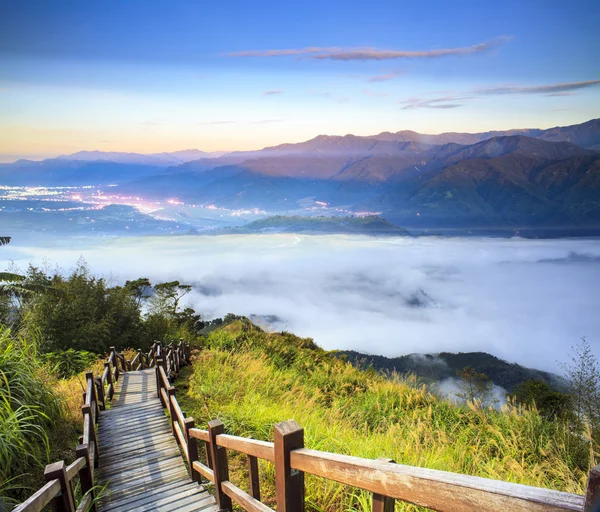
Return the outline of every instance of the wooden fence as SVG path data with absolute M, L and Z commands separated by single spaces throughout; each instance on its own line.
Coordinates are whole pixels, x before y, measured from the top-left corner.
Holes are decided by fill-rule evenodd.
M 189 361 L 190 347 L 181 342 L 176 346 L 172 344 L 164 347 L 156 341 L 146 355 L 140 350 L 133 360 L 127 361 L 124 354 L 118 353 L 112 346 L 105 364 L 103 374 L 96 378 L 91 372 L 86 374 L 86 390 L 83 396 L 82 414 L 83 418 L 83 433 L 75 450 L 77 459 L 68 466 L 63 460 L 45 466 L 44 477 L 47 483 L 27 500 L 15 508 L 12 512 L 40 512 L 49 504 L 54 512 L 83 512 L 96 510 L 95 496 L 96 486 L 94 471 L 98 466 L 99 450 L 96 434 L 96 426 L 100 412 L 105 409 L 114 394 L 116 385 L 122 372 L 147 368 L 155 365 L 157 358 L 164 362 L 167 374 L 174 378 L 182 365 Z M 73 483 L 78 476 L 83 499 L 76 503 Z
M 93 431 L 98 408 L 103 408 L 105 398 L 110 398 L 119 375 L 118 360 L 126 370 L 156 367 L 157 396 L 169 414 L 173 433 L 186 459 L 192 481 L 206 480 L 214 485 L 217 502 L 221 510 L 231 510 L 234 503 L 248 512 L 271 512 L 271 508 L 261 502 L 258 458 L 274 463 L 276 478 L 276 512 L 304 512 L 304 473 L 311 474 L 371 492 L 373 512 L 393 512 L 396 499 L 442 512 L 558 512 L 563 511 L 600 512 L 600 465 L 590 471 L 585 496 L 477 477 L 398 464 L 388 459 L 372 460 L 304 448 L 303 428 L 292 420 L 274 426 L 274 443 L 225 434 L 223 423 L 219 419 L 208 422 L 207 430 L 196 428 L 193 418 L 186 417 L 177 401 L 175 389 L 171 383 L 180 366 L 190 358 L 189 347 L 181 343 L 166 350 L 156 343 L 148 354 L 139 353 L 131 363 L 126 363 L 123 357 L 112 350 L 101 380 L 94 389 L 94 378 L 88 377 L 88 389 L 84 407 L 84 434 L 82 442 L 77 448 L 78 459 L 67 468 L 60 462 L 46 468 L 47 484 L 26 502 L 18 507 L 17 511 L 37 511 L 51 501 L 59 506 L 53 510 L 83 511 L 93 500 L 93 468 L 99 452 Z M 247 455 L 249 494 L 229 480 L 228 449 Z M 75 510 L 73 502 L 71 480 L 79 472 L 82 489 L 89 493 Z M 199 447 L 204 448 L 206 465 L 199 460 Z M 94 399 L 101 395 L 101 403 Z

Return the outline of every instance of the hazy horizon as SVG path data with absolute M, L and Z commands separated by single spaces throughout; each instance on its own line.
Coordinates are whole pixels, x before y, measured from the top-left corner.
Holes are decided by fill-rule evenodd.
M 308 141 L 320 136 L 324 136 L 341 137 L 351 135 L 365 137 L 375 137 L 383 133 L 390 133 L 389 131 L 382 131 L 375 133 L 367 133 L 363 134 L 353 133 L 318 133 L 306 139 L 298 140 L 287 140 L 283 142 L 250 147 L 232 148 L 228 150 L 210 151 L 200 147 L 181 148 L 173 150 L 166 150 L 154 149 L 150 151 L 142 152 L 134 151 L 130 149 L 114 150 L 109 151 L 104 149 L 83 147 L 71 153 L 59 153 L 40 155 L 14 155 L 0 154 L 0 163 L 13 163 L 19 160 L 28 160 L 37 161 L 71 155 L 83 152 L 126 153 L 148 155 L 168 153 L 174 153 L 197 150 L 209 153 L 219 153 L 223 154 L 240 151 L 255 151 L 281 144 L 295 144 Z M 392 133 L 406 131 L 412 131 L 424 135 L 439 135 L 453 133 L 484 133 L 490 131 L 526 130 L 558 128 L 562 126 L 511 126 L 513 127 L 495 128 L 478 132 L 461 132 L 457 130 L 450 130 L 443 132 L 418 132 L 409 128 L 404 128 L 396 130 Z M 594 120 L 590 118 L 585 118 L 573 124 L 579 124 Z

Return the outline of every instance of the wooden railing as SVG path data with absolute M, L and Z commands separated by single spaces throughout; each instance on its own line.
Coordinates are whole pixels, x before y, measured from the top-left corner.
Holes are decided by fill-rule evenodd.
M 397 464 L 389 459 L 367 459 L 304 448 L 304 429 L 293 420 L 274 425 L 274 443 L 225 434 L 223 423 L 218 419 L 210 421 L 206 430 L 196 428 L 193 419 L 185 415 L 178 402 L 172 382 L 179 370 L 190 358 L 190 347 L 182 342 L 165 347 L 155 342 L 148 354 L 138 353 L 130 363 L 112 349 L 101 378 L 95 380 L 91 374 L 87 374 L 87 389 L 82 410 L 84 418 L 84 434 L 77 449 L 77 460 L 67 467 L 63 461 L 47 466 L 45 474 L 47 484 L 14 511 L 38 511 L 51 502 L 55 511 L 74 511 L 95 510 L 94 495 L 94 468 L 99 457 L 94 428 L 100 410 L 104 408 L 106 400 L 111 398 L 121 370 L 141 369 L 155 367 L 158 398 L 169 414 L 173 435 L 181 447 L 192 480 L 199 482 L 203 479 L 214 485 L 216 498 L 220 510 L 232 510 L 233 503 L 250 512 L 271 512 L 271 508 L 261 502 L 258 459 L 274 463 L 276 479 L 276 512 L 304 512 L 304 473 L 311 474 L 371 492 L 373 512 L 393 512 L 396 499 L 442 512 L 558 512 L 563 511 L 600 512 L 600 465 L 590 471 L 585 496 L 448 472 Z M 228 449 L 247 455 L 249 493 L 229 480 Z M 74 502 L 72 480 L 78 474 L 84 497 L 78 507 Z M 206 465 L 199 460 L 198 442 L 203 443 Z
M 397 464 L 389 459 L 373 460 L 304 448 L 303 428 L 293 420 L 274 425 L 274 443 L 224 434 L 224 424 L 218 419 L 209 422 L 206 430 L 196 428 L 193 419 L 183 413 L 168 375 L 166 360 L 158 357 L 156 370 L 157 393 L 164 407 L 169 412 L 173 433 L 179 444 L 186 459 L 191 479 L 195 481 L 206 480 L 214 485 L 216 497 L 220 510 L 232 510 L 233 503 L 250 512 L 272 512 L 271 508 L 261 502 L 258 459 L 274 463 L 276 479 L 276 512 L 304 512 L 304 473 L 311 474 L 371 492 L 373 512 L 393 512 L 395 499 L 442 512 L 555 512 L 563 511 L 600 512 L 600 465 L 590 471 L 585 496 L 448 472 Z M 227 454 L 228 449 L 247 455 L 249 493 L 230 481 Z M 206 465 L 199 460 L 198 441 L 204 445 Z
M 146 355 L 140 350 L 132 361 L 127 361 L 124 354 L 118 353 L 112 346 L 104 366 L 102 376 L 96 377 L 90 372 L 86 374 L 86 390 L 83 395 L 82 413 L 83 417 L 83 433 L 75 450 L 76 460 L 67 466 L 64 460 L 45 466 L 44 478 L 47 483 L 24 502 L 16 507 L 12 512 L 39 512 L 49 505 L 54 512 L 83 512 L 96 510 L 96 491 L 94 473 L 98 465 L 99 449 L 96 433 L 96 426 L 100 412 L 106 408 L 107 404 L 113 397 L 116 385 L 122 372 L 133 369 L 137 370 L 154 366 L 156 359 L 164 353 L 168 362 L 168 372 L 173 378 L 179 370 L 180 366 L 189 360 L 190 348 L 181 341 L 176 347 L 173 343 L 165 349 L 156 341 Z M 78 505 L 76 502 L 73 483 L 77 476 L 79 479 L 82 497 Z

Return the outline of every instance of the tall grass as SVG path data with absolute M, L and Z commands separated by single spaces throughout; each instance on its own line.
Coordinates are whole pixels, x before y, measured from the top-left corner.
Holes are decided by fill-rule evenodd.
M 305 445 L 310 448 L 370 458 L 389 457 L 399 463 L 480 476 L 577 493 L 583 493 L 589 461 L 589 446 L 580 438 L 571 434 L 567 425 L 558 421 L 548 422 L 535 409 L 518 407 L 509 403 L 500 411 L 469 406 L 458 406 L 438 397 L 414 377 L 397 375 L 389 380 L 372 371 L 361 371 L 323 351 L 308 339 L 302 339 L 287 333 L 271 334 L 263 332 L 249 324 L 241 322 L 209 335 L 203 349 L 195 356 L 193 369 L 181 375 L 177 387 L 186 391 L 181 397 L 182 408 L 195 418 L 197 426 L 217 417 L 223 421 L 229 433 L 272 441 L 273 424 L 293 417 L 305 428 Z M 320 478 L 307 476 L 307 501 L 312 510 L 370 510 L 370 497 L 366 494 Z M 261 463 L 262 493 L 267 503 L 274 505 L 274 476 L 272 464 Z M 247 479 L 245 459 L 231 452 L 231 479 L 243 488 Z M 396 510 L 420 510 L 412 505 L 398 504 Z
M 48 460 L 50 453 L 50 447 L 47 432 L 64 413 L 63 404 L 52 385 L 55 380 L 48 368 L 43 364 L 38 353 L 36 343 L 11 335 L 10 330 L 0 330 L 0 500 L 4 497 L 5 501 L 23 487 L 23 478 L 32 468 L 41 469 Z

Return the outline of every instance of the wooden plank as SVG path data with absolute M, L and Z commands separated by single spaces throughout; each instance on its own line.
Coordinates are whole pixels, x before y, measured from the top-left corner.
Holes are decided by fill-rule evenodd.
M 262 459 L 275 463 L 274 444 L 269 442 L 223 434 L 222 434 L 217 437 L 217 444 L 225 448 L 234 450 Z
M 185 504 L 185 500 L 192 498 L 192 501 L 197 503 L 206 500 L 214 504 L 214 500 L 209 493 L 198 486 L 193 486 L 189 487 L 176 489 L 176 492 L 164 492 L 157 496 L 148 497 L 144 496 L 142 498 L 130 503 L 125 507 L 112 509 L 112 512 L 145 512 L 148 510 L 159 510 L 162 512 L 172 508 L 174 504 L 178 506 Z
M 155 461 L 150 464 L 143 465 L 121 471 L 118 473 L 111 476 L 109 480 L 111 488 L 113 488 L 124 482 L 133 482 L 138 479 L 145 478 L 149 476 L 166 473 L 176 469 L 180 470 L 184 470 L 184 467 L 181 463 L 180 458 L 175 457 L 168 459 Z
M 138 501 L 142 501 L 146 498 L 150 501 L 159 500 L 161 495 L 167 495 L 181 492 L 181 490 L 191 487 L 195 488 L 199 487 L 194 484 L 187 482 L 178 481 L 172 483 L 147 490 L 142 496 L 138 494 L 122 497 L 118 497 L 114 500 L 107 503 L 103 506 L 103 512 L 113 511 L 116 509 L 121 509 L 125 511 L 129 509 L 129 507 L 135 506 L 134 503 Z
M 222 482 L 222 487 L 225 493 L 236 503 L 245 510 L 249 512 L 275 512 L 271 508 L 267 506 L 255 499 L 250 495 L 237 487 L 229 481 Z
M 181 427 L 183 428 L 185 420 L 185 417 L 175 396 L 173 396 L 175 395 L 171 396 L 171 400 L 172 406 L 175 412 L 177 420 Z
M 388 464 L 377 461 L 307 449 L 300 449 L 291 452 L 290 459 L 292 468 L 342 483 L 439 511 L 466 512 L 496 512 L 500 510 L 509 510 L 513 512 L 538 512 L 581 511 L 583 507 L 583 497 L 571 494 L 482 478 L 396 464 Z
M 41 512 L 60 491 L 60 483 L 58 479 L 55 479 L 48 482 L 24 502 L 17 506 L 12 512 Z
M 150 464 L 159 460 L 167 460 L 171 458 L 175 458 L 180 456 L 179 450 L 175 448 L 172 448 L 167 451 L 153 452 L 146 455 L 142 455 L 138 457 L 128 459 L 121 461 L 116 461 L 108 467 L 102 467 L 98 474 L 102 479 L 110 479 L 111 475 L 120 473 L 121 471 Z
M 199 461 L 195 461 L 194 463 L 193 461 L 193 466 L 194 470 L 201 474 L 205 479 L 212 483 L 214 483 L 214 471 L 203 464 Z
M 67 477 L 69 481 L 73 479 L 78 473 L 86 464 L 86 460 L 84 457 L 80 457 L 71 464 L 66 468 Z
M 210 440 L 209 435 L 207 430 L 202 430 L 195 428 L 191 429 L 190 430 L 190 435 L 194 438 L 207 442 Z
M 174 423 L 175 429 L 175 431 L 176 437 L 187 460 L 188 455 L 187 452 L 187 443 L 185 439 L 185 437 L 178 423 Z

